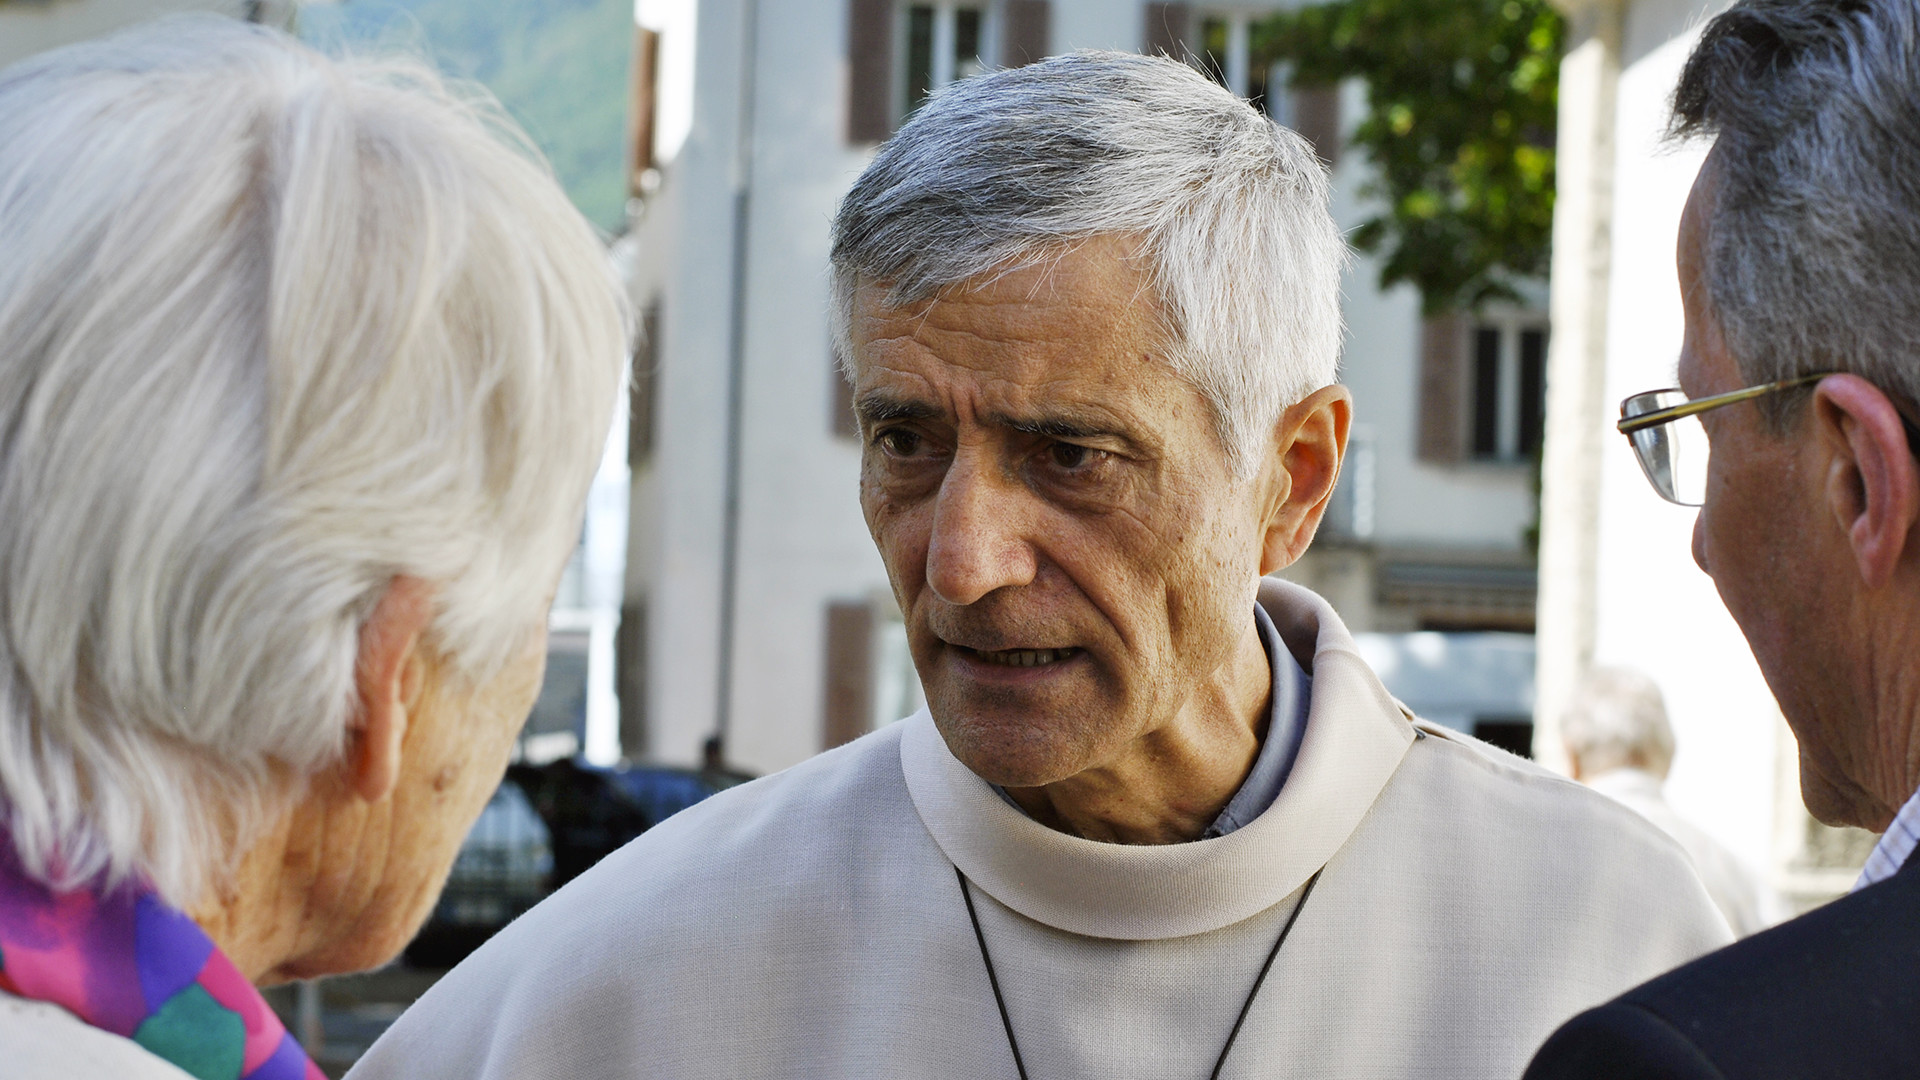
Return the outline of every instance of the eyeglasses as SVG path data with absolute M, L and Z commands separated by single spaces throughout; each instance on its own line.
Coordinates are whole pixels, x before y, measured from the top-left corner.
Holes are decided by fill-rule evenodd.
M 1704 501 L 1709 443 L 1698 415 L 1713 409 L 1808 385 L 1839 372 L 1822 370 L 1690 401 L 1680 389 L 1665 389 L 1635 395 L 1623 400 L 1617 430 L 1628 437 L 1641 467 L 1652 486 L 1666 500 L 1684 506 L 1700 506 Z M 1907 410 L 1896 404 L 1910 452 L 1920 458 L 1920 428 L 1907 415 Z
M 1682 506 L 1700 506 L 1704 502 L 1709 442 L 1699 414 L 1725 406 L 1808 385 L 1836 372 L 1822 371 L 1691 400 L 1677 387 L 1633 395 L 1622 401 L 1617 430 L 1627 437 L 1649 482 L 1664 499 Z M 1909 424 L 1909 441 L 1915 437 Z

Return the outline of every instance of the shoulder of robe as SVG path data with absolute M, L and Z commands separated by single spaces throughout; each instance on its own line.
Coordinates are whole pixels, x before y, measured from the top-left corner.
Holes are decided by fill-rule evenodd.
M 0 1074 L 11 1080 L 190 1080 L 189 1074 L 153 1054 L 130 1039 L 92 1027 L 57 1005 L 17 997 L 0 991 Z
M 1604 907 L 1622 911 L 1642 910 L 1679 916 L 1707 935 L 1702 945 L 1720 944 L 1727 933 L 1689 857 L 1676 840 L 1629 808 L 1562 775 L 1472 737 L 1428 722 L 1416 720 L 1417 739 L 1395 783 L 1405 781 L 1418 789 L 1417 801 L 1446 822 L 1486 876 L 1578 912 Z
M 618 1075 L 646 1051 L 644 1013 L 676 1006 L 673 997 L 745 977 L 782 949 L 809 938 L 821 919 L 845 913 L 856 890 L 885 887 L 890 862 L 931 844 L 904 788 L 899 747 L 901 724 L 895 724 L 778 773 L 720 792 L 647 831 L 516 920 L 439 981 L 387 1032 L 351 1074 L 356 1080 L 438 1077 L 534 1079 Z

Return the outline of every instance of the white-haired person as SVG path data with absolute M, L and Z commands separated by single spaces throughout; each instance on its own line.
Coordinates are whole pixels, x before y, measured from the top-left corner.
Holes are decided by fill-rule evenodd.
M 1597 667 L 1583 677 L 1561 722 L 1561 733 L 1574 778 L 1629 807 L 1662 829 L 1682 846 L 1737 938 L 1749 936 L 1777 920 L 1777 900 L 1758 875 L 1698 826 L 1682 817 L 1665 799 L 1663 789 L 1675 755 L 1675 740 L 1660 687 L 1644 672 L 1622 667 Z
M 0 1074 L 19 1080 L 234 1078 L 284 1080 L 322 1075 L 261 1000 L 253 985 L 375 966 L 396 953 L 428 913 L 465 832 L 496 785 L 543 674 L 546 610 L 576 532 L 623 372 L 628 317 L 596 236 L 494 106 L 444 86 L 419 63 L 333 62 L 274 31 L 209 16 L 166 21 L 36 56 L 0 72 Z
M 860 501 L 904 615 L 928 710 L 783 773 L 734 788 L 660 825 L 519 920 L 432 988 L 356 1066 L 355 1080 L 832 1077 L 1195 1077 L 1281 1074 L 1325 1080 L 1476 1080 L 1513 1075 L 1554 1025 L 1583 1006 L 1727 939 L 1726 928 L 1677 846 L 1623 807 L 1513 756 L 1405 714 L 1366 666 L 1333 609 L 1311 592 L 1266 577 L 1305 551 L 1334 486 L 1353 404 L 1336 380 L 1344 246 L 1329 212 L 1329 178 L 1307 143 L 1182 63 L 1134 55 L 1087 52 L 963 80 L 933 96 L 881 150 L 844 199 L 833 226 L 837 325 L 865 441 Z

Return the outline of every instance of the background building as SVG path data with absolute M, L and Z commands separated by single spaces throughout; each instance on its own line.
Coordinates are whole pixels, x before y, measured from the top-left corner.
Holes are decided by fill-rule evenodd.
M 730 759 L 754 771 L 776 770 L 912 710 L 919 694 L 886 579 L 857 507 L 858 443 L 827 333 L 828 224 L 837 202 L 881 142 L 925 93 L 979 70 L 1081 48 L 1159 51 L 1187 58 L 1310 137 L 1335 169 L 1335 216 L 1349 228 L 1364 217 L 1365 160 L 1341 150 L 1343 123 L 1362 108 L 1359 85 L 1299 89 L 1253 60 L 1250 25 L 1275 6 L 1141 3 L 1136 0 L 778 0 L 640 0 L 634 66 L 630 230 L 618 245 L 649 334 L 638 355 L 630 431 L 631 521 L 620 637 L 621 743 L 628 756 L 691 764 L 710 735 L 724 734 Z M 1353 453 L 1334 510 L 1313 551 L 1290 575 L 1325 592 L 1358 630 L 1531 632 L 1534 619 L 1534 466 L 1542 425 L 1547 329 L 1541 303 L 1423 324 L 1415 290 L 1376 288 L 1377 266 L 1362 258 L 1346 281 L 1346 378 L 1358 400 Z M 1528 742 L 1530 684 L 1495 705 L 1505 738 Z M 1462 639 L 1454 653 L 1472 666 L 1477 645 Z
M 165 14 L 186 11 L 211 11 L 286 28 L 294 20 L 295 0 L 0 0 L 0 68 L 37 52 L 104 34 L 130 24 Z
M 1622 397 L 1674 384 L 1683 323 L 1674 259 L 1679 217 L 1706 148 L 1663 143 L 1670 94 L 1703 21 L 1725 4 L 1712 0 L 1560 0 L 1569 18 L 1568 52 L 1562 64 L 1552 299 L 1554 325 L 1543 490 L 1537 715 L 1540 757 L 1554 763 L 1560 756 L 1554 723 L 1579 672 L 1593 663 L 1630 665 L 1654 675 L 1667 696 L 1679 750 L 1667 790 L 1672 805 L 1752 865 L 1765 868 L 1789 900 L 1803 907 L 1849 887 L 1872 844 L 1870 833 L 1823 828 L 1807 816 L 1799 797 L 1794 742 L 1742 636 L 1689 552 L 1694 511 L 1660 501 L 1641 475 L 1623 439 L 1611 429 Z

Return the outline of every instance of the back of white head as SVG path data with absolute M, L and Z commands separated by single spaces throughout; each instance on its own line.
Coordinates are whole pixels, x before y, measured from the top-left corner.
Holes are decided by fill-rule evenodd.
M 1582 775 L 1591 776 L 1624 767 L 1638 768 L 1664 778 L 1670 767 L 1676 746 L 1659 686 L 1643 672 L 1623 667 L 1597 667 L 1582 680 L 1562 721 L 1561 734 L 1566 751 L 1580 763 Z
M 1229 457 L 1243 476 L 1284 408 L 1336 378 L 1342 330 L 1338 287 L 1348 254 L 1329 212 L 1330 179 L 1308 144 L 1183 63 L 1126 53 L 1084 52 L 963 80 L 935 94 L 880 151 L 843 201 L 834 221 L 835 315 L 843 361 L 847 362 L 853 291 L 861 284 L 885 285 L 895 306 L 928 298 L 975 277 L 1040 262 L 1089 237 L 1121 234 L 1141 241 L 1168 327 L 1171 366 L 1206 396 Z
M 0 784 L 13 841 L 29 871 L 57 886 L 143 874 L 184 903 L 232 858 L 226 849 L 344 750 L 353 718 L 358 627 L 396 574 L 417 576 L 438 587 L 429 644 L 455 680 L 484 681 L 542 617 L 602 448 L 625 354 L 626 310 L 598 240 L 494 104 L 448 87 L 417 61 L 333 62 L 276 32 L 225 19 L 187 16 L 41 55 L 0 73 L 0 573 Z

